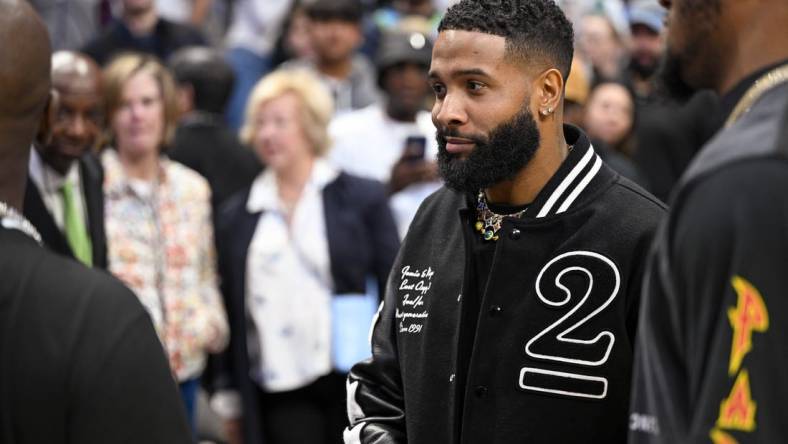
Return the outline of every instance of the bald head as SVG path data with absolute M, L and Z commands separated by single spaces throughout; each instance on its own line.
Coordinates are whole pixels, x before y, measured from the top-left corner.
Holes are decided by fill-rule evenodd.
M 50 85 L 50 62 L 51 48 L 48 33 L 42 21 L 25 0 L 0 0 L 0 41 L 5 43 L 0 46 L 0 199 L 20 208 L 24 190 L 30 145 L 39 126 L 42 113 L 49 97 Z
M 103 103 L 101 99 L 101 71 L 97 64 L 87 56 L 76 52 L 66 51 L 58 51 L 52 57 L 52 87 L 58 94 L 57 109 L 49 129 L 50 138 L 35 146 L 44 162 L 58 172 L 65 175 L 76 161 L 92 148 L 96 146 L 103 122 Z
M 50 60 L 51 48 L 48 33 L 42 21 L 25 0 L 0 0 L 0 42 L 15 42 L 11 44 L 4 44 L 0 53 L 0 121 L 25 119 L 36 121 L 47 99 L 50 86 Z
M 52 85 L 54 89 L 61 93 L 73 90 L 97 95 L 100 91 L 101 71 L 98 65 L 89 57 L 81 53 L 70 51 L 58 51 L 52 55 L 52 66 L 51 73 Z

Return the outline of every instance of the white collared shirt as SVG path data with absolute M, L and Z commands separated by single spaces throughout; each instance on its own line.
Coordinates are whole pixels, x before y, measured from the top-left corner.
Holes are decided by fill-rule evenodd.
M 87 230 L 89 225 L 80 172 L 79 162 L 73 162 L 67 173 L 62 175 L 46 164 L 38 153 L 36 149 L 31 149 L 29 168 L 30 177 L 37 188 L 47 209 L 53 218 L 60 231 L 64 233 L 64 212 L 65 208 L 62 189 L 66 183 L 70 183 L 74 192 L 76 210 L 82 214 L 84 224 Z
M 332 370 L 331 351 L 331 300 L 333 289 L 323 202 L 323 188 L 338 177 L 339 171 L 322 159 L 315 159 L 309 179 L 293 211 L 291 226 L 288 227 L 273 170 L 265 170 L 253 183 L 247 203 L 248 212 L 263 212 L 251 242 L 247 259 L 246 290 L 248 312 L 256 328 L 258 344 L 250 344 L 250 353 L 259 356 L 260 367 L 251 369 L 252 376 L 266 391 L 275 392 L 297 389 L 309 384 Z

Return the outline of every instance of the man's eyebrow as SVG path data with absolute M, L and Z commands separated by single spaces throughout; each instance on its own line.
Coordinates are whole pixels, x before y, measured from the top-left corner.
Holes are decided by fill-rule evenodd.
M 478 76 L 490 77 L 487 72 L 479 68 L 470 68 L 466 69 L 460 69 L 449 72 L 449 77 L 454 78 L 458 77 L 471 76 L 475 75 Z M 434 71 L 430 71 L 428 75 L 430 79 L 437 79 L 441 77 Z

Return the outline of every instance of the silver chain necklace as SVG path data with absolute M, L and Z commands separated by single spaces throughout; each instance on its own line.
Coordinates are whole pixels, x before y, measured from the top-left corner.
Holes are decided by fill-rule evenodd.
M 1 226 L 7 229 L 15 229 L 20 231 L 32 238 L 38 243 L 41 244 L 42 240 L 41 236 L 32 224 L 16 210 L 5 202 L 0 201 L 0 226 Z

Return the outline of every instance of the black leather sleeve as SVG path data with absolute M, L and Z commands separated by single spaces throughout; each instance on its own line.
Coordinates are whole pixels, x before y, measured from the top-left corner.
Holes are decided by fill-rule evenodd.
M 344 434 L 345 444 L 393 444 L 406 442 L 404 402 L 395 333 L 395 315 L 396 307 L 395 294 L 388 284 L 383 303 L 380 308 L 373 328 L 372 341 L 372 358 L 357 364 L 352 368 L 348 377 L 347 390 L 350 427 Z

